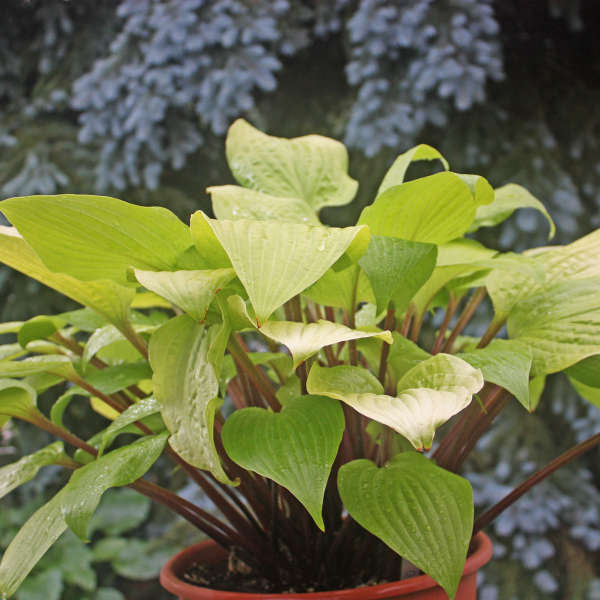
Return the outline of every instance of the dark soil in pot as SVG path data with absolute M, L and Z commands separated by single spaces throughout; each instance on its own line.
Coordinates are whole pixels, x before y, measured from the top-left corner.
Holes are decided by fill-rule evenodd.
M 182 600 L 232 600 L 237 598 L 256 599 L 296 598 L 342 600 L 359 600 L 403 598 L 410 600 L 437 600 L 447 599 L 447 595 L 428 577 L 423 575 L 400 581 L 389 582 L 369 580 L 359 581 L 350 589 L 347 583 L 345 589 L 317 588 L 307 585 L 284 589 L 276 586 L 261 577 L 256 577 L 234 558 L 227 563 L 227 553 L 213 542 L 208 541 L 187 549 L 172 558 L 165 566 L 161 574 L 161 582 L 165 588 L 175 594 Z M 474 600 L 476 596 L 476 574 L 478 569 L 490 559 L 492 551 L 491 544 L 487 536 L 480 534 L 475 538 L 474 551 L 468 560 L 456 600 Z

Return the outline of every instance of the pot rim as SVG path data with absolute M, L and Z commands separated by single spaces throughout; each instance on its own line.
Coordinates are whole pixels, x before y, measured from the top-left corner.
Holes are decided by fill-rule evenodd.
M 386 598 L 395 595 L 425 590 L 436 587 L 437 583 L 430 577 L 426 575 L 422 575 L 402 580 L 365 587 L 316 592 L 298 593 L 283 593 L 279 594 L 269 593 L 246 593 L 218 590 L 207 588 L 184 582 L 178 575 L 197 560 L 196 556 L 199 551 L 216 544 L 211 540 L 207 540 L 181 551 L 169 559 L 162 568 L 159 581 L 166 590 L 180 596 L 203 592 L 205 598 L 213 600 L 278 600 L 285 599 L 310 600 L 323 599 L 326 593 L 328 600 L 357 600 L 364 597 L 366 588 L 373 598 Z M 492 553 L 492 542 L 484 532 L 479 532 L 473 539 L 474 551 L 467 559 L 463 573 L 463 577 L 475 572 L 490 560 Z

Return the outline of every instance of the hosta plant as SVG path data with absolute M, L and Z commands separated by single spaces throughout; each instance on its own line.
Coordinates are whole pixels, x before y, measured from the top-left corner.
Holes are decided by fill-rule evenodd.
M 0 260 L 82 304 L 79 310 L 1 325 L 1 332 L 17 338 L 0 347 L 0 414 L 30 422 L 56 436 L 59 441 L 0 470 L 0 495 L 31 479 L 43 465 L 58 465 L 72 472 L 65 486 L 24 525 L 4 554 L 0 567 L 0 592 L 11 597 L 37 561 L 67 528 L 87 540 L 90 519 L 106 489 L 125 485 L 170 508 L 227 549 L 271 591 L 333 589 L 392 579 L 422 570 L 454 597 L 473 535 L 535 483 L 600 441 L 599 434 L 561 456 L 475 520 L 472 489 L 459 470 L 478 440 L 509 401 L 523 404 L 524 415 L 536 409 L 546 375 L 564 370 L 580 392 L 596 400 L 600 386 L 600 234 L 599 230 L 567 246 L 538 248 L 521 254 L 495 252 L 466 236 L 479 228 L 495 226 L 520 207 L 538 209 L 554 225 L 540 202 L 514 183 L 494 190 L 482 176 L 452 173 L 445 158 L 430 146 L 418 145 L 396 159 L 355 227 L 325 227 L 318 219 L 320 208 L 348 205 L 359 185 L 347 174 L 347 152 L 341 143 L 315 134 L 289 140 L 265 135 L 240 119 L 229 130 L 225 152 L 237 185 L 210 187 L 214 217 L 194 212 L 189 227 L 164 208 L 135 206 L 114 198 L 72 195 L 7 198 L 0 209 L 13 226 L 0 228 Z M 156 484 L 146 474 L 161 454 L 186 473 L 216 505 L 211 512 Z M 83 398 L 108 418 L 106 428 L 87 440 L 65 426 L 69 403 Z M 487 296 L 495 314 L 482 337 L 461 335 Z M 426 160 L 440 172 L 405 182 L 411 162 Z M 36 406 L 37 394 L 51 387 L 59 387 L 60 397 L 46 414 Z

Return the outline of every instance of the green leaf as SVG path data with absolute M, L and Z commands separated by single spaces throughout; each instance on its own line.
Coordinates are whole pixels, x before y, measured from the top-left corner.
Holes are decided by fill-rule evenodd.
M 222 431 L 223 444 L 230 457 L 241 466 L 273 480 L 289 490 L 305 507 L 320 529 L 325 530 L 321 512 L 326 484 L 341 441 L 345 425 L 343 412 L 339 403 L 319 396 L 302 396 L 288 403 L 279 414 L 255 407 L 238 410 L 227 419 Z
M 494 201 L 494 190 L 486 179 L 480 175 L 472 174 L 463 174 L 457 173 L 456 175 L 468 186 L 473 196 L 475 202 L 478 208 L 484 205 L 488 205 Z
M 130 406 L 115 419 L 108 428 L 104 430 L 101 443 L 98 449 L 98 457 L 102 456 L 104 450 L 108 447 L 121 431 L 121 430 L 127 426 L 159 412 L 159 405 L 155 398 L 150 397 L 142 400 Z
M 490 274 L 487 280 L 487 287 L 498 320 L 507 318 L 514 306 L 520 301 L 541 293 L 546 288 L 564 282 L 583 280 L 600 276 L 600 262 L 598 258 L 600 251 L 600 229 L 591 233 L 568 245 L 556 247 L 542 248 L 537 248 L 526 253 L 528 257 L 532 257 L 544 270 L 546 277 L 544 282 L 531 277 L 529 273 L 525 273 L 497 271 Z
M 145 379 L 151 379 L 153 374 L 150 367 L 146 361 L 140 361 L 135 363 L 129 363 L 107 367 L 102 369 L 89 369 L 83 377 L 84 380 L 104 394 L 111 394 L 124 389 Z
M 600 354 L 598 355 L 591 356 L 573 365 L 564 371 L 571 378 L 591 387 L 600 388 Z
M 0 261 L 34 279 L 58 291 L 79 303 L 89 307 L 121 329 L 126 330 L 128 326 L 129 312 L 129 307 L 136 291 L 108 280 L 81 281 L 63 273 L 54 273 L 45 266 L 29 245 L 23 239 L 14 228 L 0 226 Z
M 413 296 L 429 278 L 432 273 L 436 263 L 437 249 L 435 245 L 416 242 L 411 242 L 397 238 L 377 236 L 372 236 L 368 249 L 358 263 L 367 275 L 376 298 L 378 311 L 386 310 L 388 303 L 392 300 L 397 311 L 405 310 Z
M 332 228 L 291 223 L 279 223 L 264 221 L 219 221 L 205 218 L 227 253 L 238 277 L 247 291 L 260 324 L 267 320 L 274 310 L 318 280 L 342 255 L 358 235 L 365 235 L 362 227 Z M 196 222 L 192 220 L 192 231 Z
M 111 280 L 121 284 L 127 284 L 127 270 L 131 267 L 150 270 L 172 270 L 175 266 L 179 255 L 192 245 L 189 229 L 173 213 L 161 207 L 145 207 L 133 205 L 114 198 L 99 196 L 71 195 L 44 196 L 40 195 L 7 199 L 0 204 L 0 209 L 17 229 L 49 269 L 85 281 L 103 279 Z
M 13 539 L 4 553 L 0 565 L 0 594 L 5 594 L 8 599 L 13 595 L 38 561 L 67 528 L 62 512 L 62 503 L 64 496 L 64 489 L 54 496 L 51 500 L 36 511 L 25 523 Z
M 142 285 L 175 305 L 188 314 L 194 319 L 201 322 L 205 320 L 208 309 L 216 294 L 232 280 L 235 276 L 233 269 L 204 270 L 190 271 L 160 272 L 144 271 L 136 269 L 135 276 Z
M 0 376 L 21 377 L 43 372 L 57 375 L 66 378 L 76 377 L 76 372 L 68 356 L 56 355 L 48 356 L 35 356 L 16 361 L 0 360 Z
M 477 204 L 468 186 L 455 173 L 443 172 L 408 182 L 388 189 L 376 199 L 374 203 L 364 209 L 358 223 L 370 225 L 371 234 L 399 238 L 406 240 L 441 244 L 463 235 L 475 217 Z
M 86 341 L 82 357 L 82 361 L 84 368 L 94 356 L 102 349 L 118 341 L 123 341 L 125 339 L 121 331 L 113 325 L 105 325 L 95 330 Z M 141 358 L 141 355 L 137 349 L 134 349 L 137 359 Z M 131 342 L 126 342 L 132 347 Z
M 548 378 L 544 375 L 532 378 L 529 383 L 529 402 L 531 406 L 531 411 L 534 411 L 537 407 L 540 401 L 545 388 L 546 380 Z M 600 396 L 598 399 L 600 403 Z
M 416 344 L 398 333 L 394 331 L 393 336 L 394 342 L 390 348 L 390 352 L 388 358 L 388 366 L 394 381 L 398 381 L 407 372 L 415 366 L 425 360 L 432 356 Z
M 600 276 L 592 279 L 575 280 L 558 283 L 544 287 L 542 291 L 519 302 L 514 306 L 507 323 L 509 337 L 517 340 L 530 348 L 533 355 L 532 375 L 537 376 L 561 371 L 590 356 L 600 353 Z
M 59 330 L 64 326 L 64 321 L 58 317 L 54 317 L 42 315 L 38 315 L 25 322 L 19 330 L 17 338 L 20 345 L 25 349 L 28 343 L 34 340 L 46 339 Z
M 555 234 L 555 225 L 552 219 L 542 203 L 523 187 L 519 185 L 511 183 L 496 189 L 493 202 L 478 207 L 474 221 L 468 231 L 473 232 L 482 227 L 492 227 L 502 222 L 513 214 L 514 211 L 521 208 L 531 208 L 540 211 L 548 222 L 550 228 L 549 235 L 549 239 L 553 238 Z
M 65 412 L 73 398 L 77 396 L 88 397 L 90 393 L 76 386 L 70 388 L 57 399 L 52 406 L 50 416 L 51 421 L 60 427 L 64 427 L 63 418 Z
M 144 475 L 162 453 L 169 433 L 162 433 L 154 436 L 145 437 L 133 443 L 113 451 L 76 470 L 71 477 L 68 483 L 62 491 L 62 514 L 70 529 L 83 540 L 87 540 L 87 530 L 88 522 L 97 507 L 104 492 L 110 488 L 124 486 L 132 483 Z
M 587 385 L 584 383 L 574 378 L 570 377 L 569 376 L 569 380 L 576 392 L 583 398 L 593 404 L 600 409 L 600 388 Z
M 0 379 L 0 415 L 8 416 L 22 419 L 30 422 L 34 422 L 43 417 L 36 405 L 37 394 L 34 388 L 22 381 L 11 379 Z
M 318 135 L 310 135 L 289 139 L 280 138 L 264 134 L 242 119 L 238 119 L 230 126 L 226 140 L 226 155 L 229 166 L 235 178 L 242 186 L 276 196 L 288 198 L 301 198 L 316 212 L 323 206 L 339 206 L 347 204 L 354 198 L 358 186 L 357 182 L 348 176 L 348 154 L 343 144 L 335 140 Z
M 383 340 L 389 344 L 393 342 L 391 332 L 387 331 L 365 332 L 351 329 L 343 325 L 320 319 L 317 323 L 305 323 L 285 321 L 265 321 L 258 331 L 269 338 L 287 346 L 292 355 L 294 369 L 301 363 L 319 351 L 323 347 L 344 341 L 375 337 Z
M 338 271 L 331 269 L 327 270 L 323 276 L 311 286 L 303 291 L 303 295 L 324 306 L 340 307 L 349 312 L 353 309 L 352 305 L 355 300 L 357 304 L 361 302 L 375 303 L 376 299 L 367 276 L 357 264 Z M 354 284 L 358 276 L 358 284 Z M 354 291 L 356 287 L 356 295 Z
M 0 346 L 0 360 L 11 360 L 23 356 L 27 353 L 19 343 L 12 344 L 7 344 Z
M 513 340 L 496 339 L 492 341 L 486 348 L 478 349 L 457 355 L 462 359 L 482 371 L 485 380 L 498 385 L 510 392 L 529 412 L 533 411 L 534 407 L 529 395 L 529 378 L 532 362 L 532 356 L 530 350 L 525 346 Z
M 216 186 L 207 188 L 207 192 L 211 195 L 213 211 L 216 217 L 221 220 L 236 220 L 240 219 L 255 220 L 269 220 L 293 223 L 302 223 L 310 225 L 319 225 L 320 221 L 316 216 L 314 210 L 302 199 L 295 197 L 279 197 L 242 187 L 230 185 Z
M 419 144 L 397 157 L 392 165 L 386 173 L 381 183 L 377 192 L 377 197 L 390 188 L 402 184 L 404 180 L 406 172 L 411 162 L 423 160 L 430 160 L 439 159 L 446 172 L 449 168 L 449 165 L 445 158 L 434 148 L 426 144 Z
M 172 435 L 169 442 L 174 451 L 195 467 L 208 470 L 221 482 L 232 483 L 224 472 L 214 444 L 214 415 L 222 402 L 218 397 L 219 383 L 216 369 L 209 359 L 210 348 L 219 328 L 219 324 L 208 328 L 185 315 L 180 315 L 161 326 L 151 337 L 149 348 L 150 362 L 154 371 L 153 380 L 154 393 L 166 426 Z
M 4 497 L 17 487 L 34 478 L 42 467 L 55 464 L 65 457 L 63 442 L 56 442 L 30 455 L 26 456 L 15 462 L 4 466 L 0 468 L 0 498 Z
M 390 548 L 428 574 L 444 588 L 450 599 L 454 598 L 463 572 L 473 525 L 473 496 L 471 487 L 466 479 L 437 467 L 431 460 L 413 452 L 400 453 L 391 463 L 382 468 L 367 460 L 356 460 L 342 466 L 339 471 L 338 486 L 342 500 L 349 513 L 359 524 L 385 542 Z
M 373 419 L 390 427 L 405 437 L 418 449 L 430 449 L 435 431 L 438 427 L 469 404 L 473 393 L 477 392 L 484 385 L 481 372 L 473 368 L 464 361 L 451 355 L 438 354 L 414 366 L 402 378 L 398 384 L 398 396 L 394 397 L 382 394 L 381 385 L 376 392 L 372 382 L 372 391 L 365 391 L 348 377 L 348 382 L 341 375 L 340 367 L 324 368 L 315 363 L 312 367 L 307 382 L 307 389 L 310 393 L 323 395 L 335 398 L 344 402 L 366 417 Z M 360 383 L 373 381 L 374 377 L 366 370 L 362 370 L 369 375 L 362 374 Z

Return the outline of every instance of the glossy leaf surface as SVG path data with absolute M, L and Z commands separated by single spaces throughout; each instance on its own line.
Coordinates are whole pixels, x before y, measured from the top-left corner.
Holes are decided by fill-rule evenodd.
M 322 531 L 325 527 L 321 513 L 325 488 L 344 430 L 344 415 L 339 403 L 331 399 L 317 396 L 303 396 L 289 402 L 279 414 L 263 409 L 252 407 L 236 411 L 228 418 L 222 431 L 223 443 L 228 454 L 238 464 L 273 480 L 289 490 L 305 507 Z
M 338 477 L 338 486 L 342 500 L 350 515 L 362 526 L 385 542 L 388 546 L 429 575 L 443 587 L 451 599 L 455 596 L 465 563 L 473 525 L 473 496 L 471 487 L 467 480 L 436 466 L 432 461 L 414 452 L 403 452 L 381 469 L 369 460 L 356 460 L 341 466 Z

